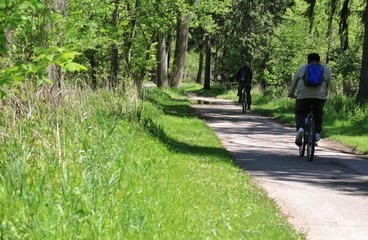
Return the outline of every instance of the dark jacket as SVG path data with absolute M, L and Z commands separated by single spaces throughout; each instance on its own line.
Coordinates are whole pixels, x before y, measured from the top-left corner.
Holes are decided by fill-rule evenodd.
M 250 84 L 252 81 L 252 79 L 253 77 L 251 68 L 247 66 L 245 66 L 240 69 L 239 70 L 237 76 L 237 82 L 242 83 L 246 83 Z

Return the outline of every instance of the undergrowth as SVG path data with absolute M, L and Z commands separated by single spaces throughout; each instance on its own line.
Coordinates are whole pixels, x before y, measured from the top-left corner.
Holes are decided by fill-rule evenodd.
M 143 102 L 133 95 L 105 90 L 94 91 L 70 89 L 64 97 L 55 101 L 36 99 L 27 101 L 11 96 L 0 104 L 0 239 L 301 239 L 300 235 L 291 229 L 272 203 L 234 163 L 232 158 L 209 128 L 194 115 L 187 99 L 179 90 L 147 90 Z

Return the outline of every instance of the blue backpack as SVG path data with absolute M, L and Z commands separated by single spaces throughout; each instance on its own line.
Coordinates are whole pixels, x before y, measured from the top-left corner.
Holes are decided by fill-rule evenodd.
M 308 64 L 305 71 L 304 78 L 303 76 L 305 86 L 312 87 L 316 87 L 320 85 L 321 85 L 324 80 L 324 70 L 322 65 L 320 64 Z

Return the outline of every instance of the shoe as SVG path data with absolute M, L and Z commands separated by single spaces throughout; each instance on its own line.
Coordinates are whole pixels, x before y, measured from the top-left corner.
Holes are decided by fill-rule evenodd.
M 316 133 L 315 136 L 315 141 L 318 142 L 319 141 L 321 137 L 320 138 L 320 133 Z
M 304 130 L 303 128 L 299 128 L 295 139 L 295 143 L 297 146 L 301 146 L 302 144 L 302 140 L 304 136 Z

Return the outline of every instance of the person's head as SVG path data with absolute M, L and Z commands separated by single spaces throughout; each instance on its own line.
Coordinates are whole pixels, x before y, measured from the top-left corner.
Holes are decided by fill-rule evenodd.
M 308 63 L 310 63 L 314 61 L 319 62 L 320 62 L 320 58 L 319 54 L 315 53 L 310 53 L 308 56 Z
M 244 61 L 244 66 L 250 67 L 248 66 L 250 66 L 248 61 Z

